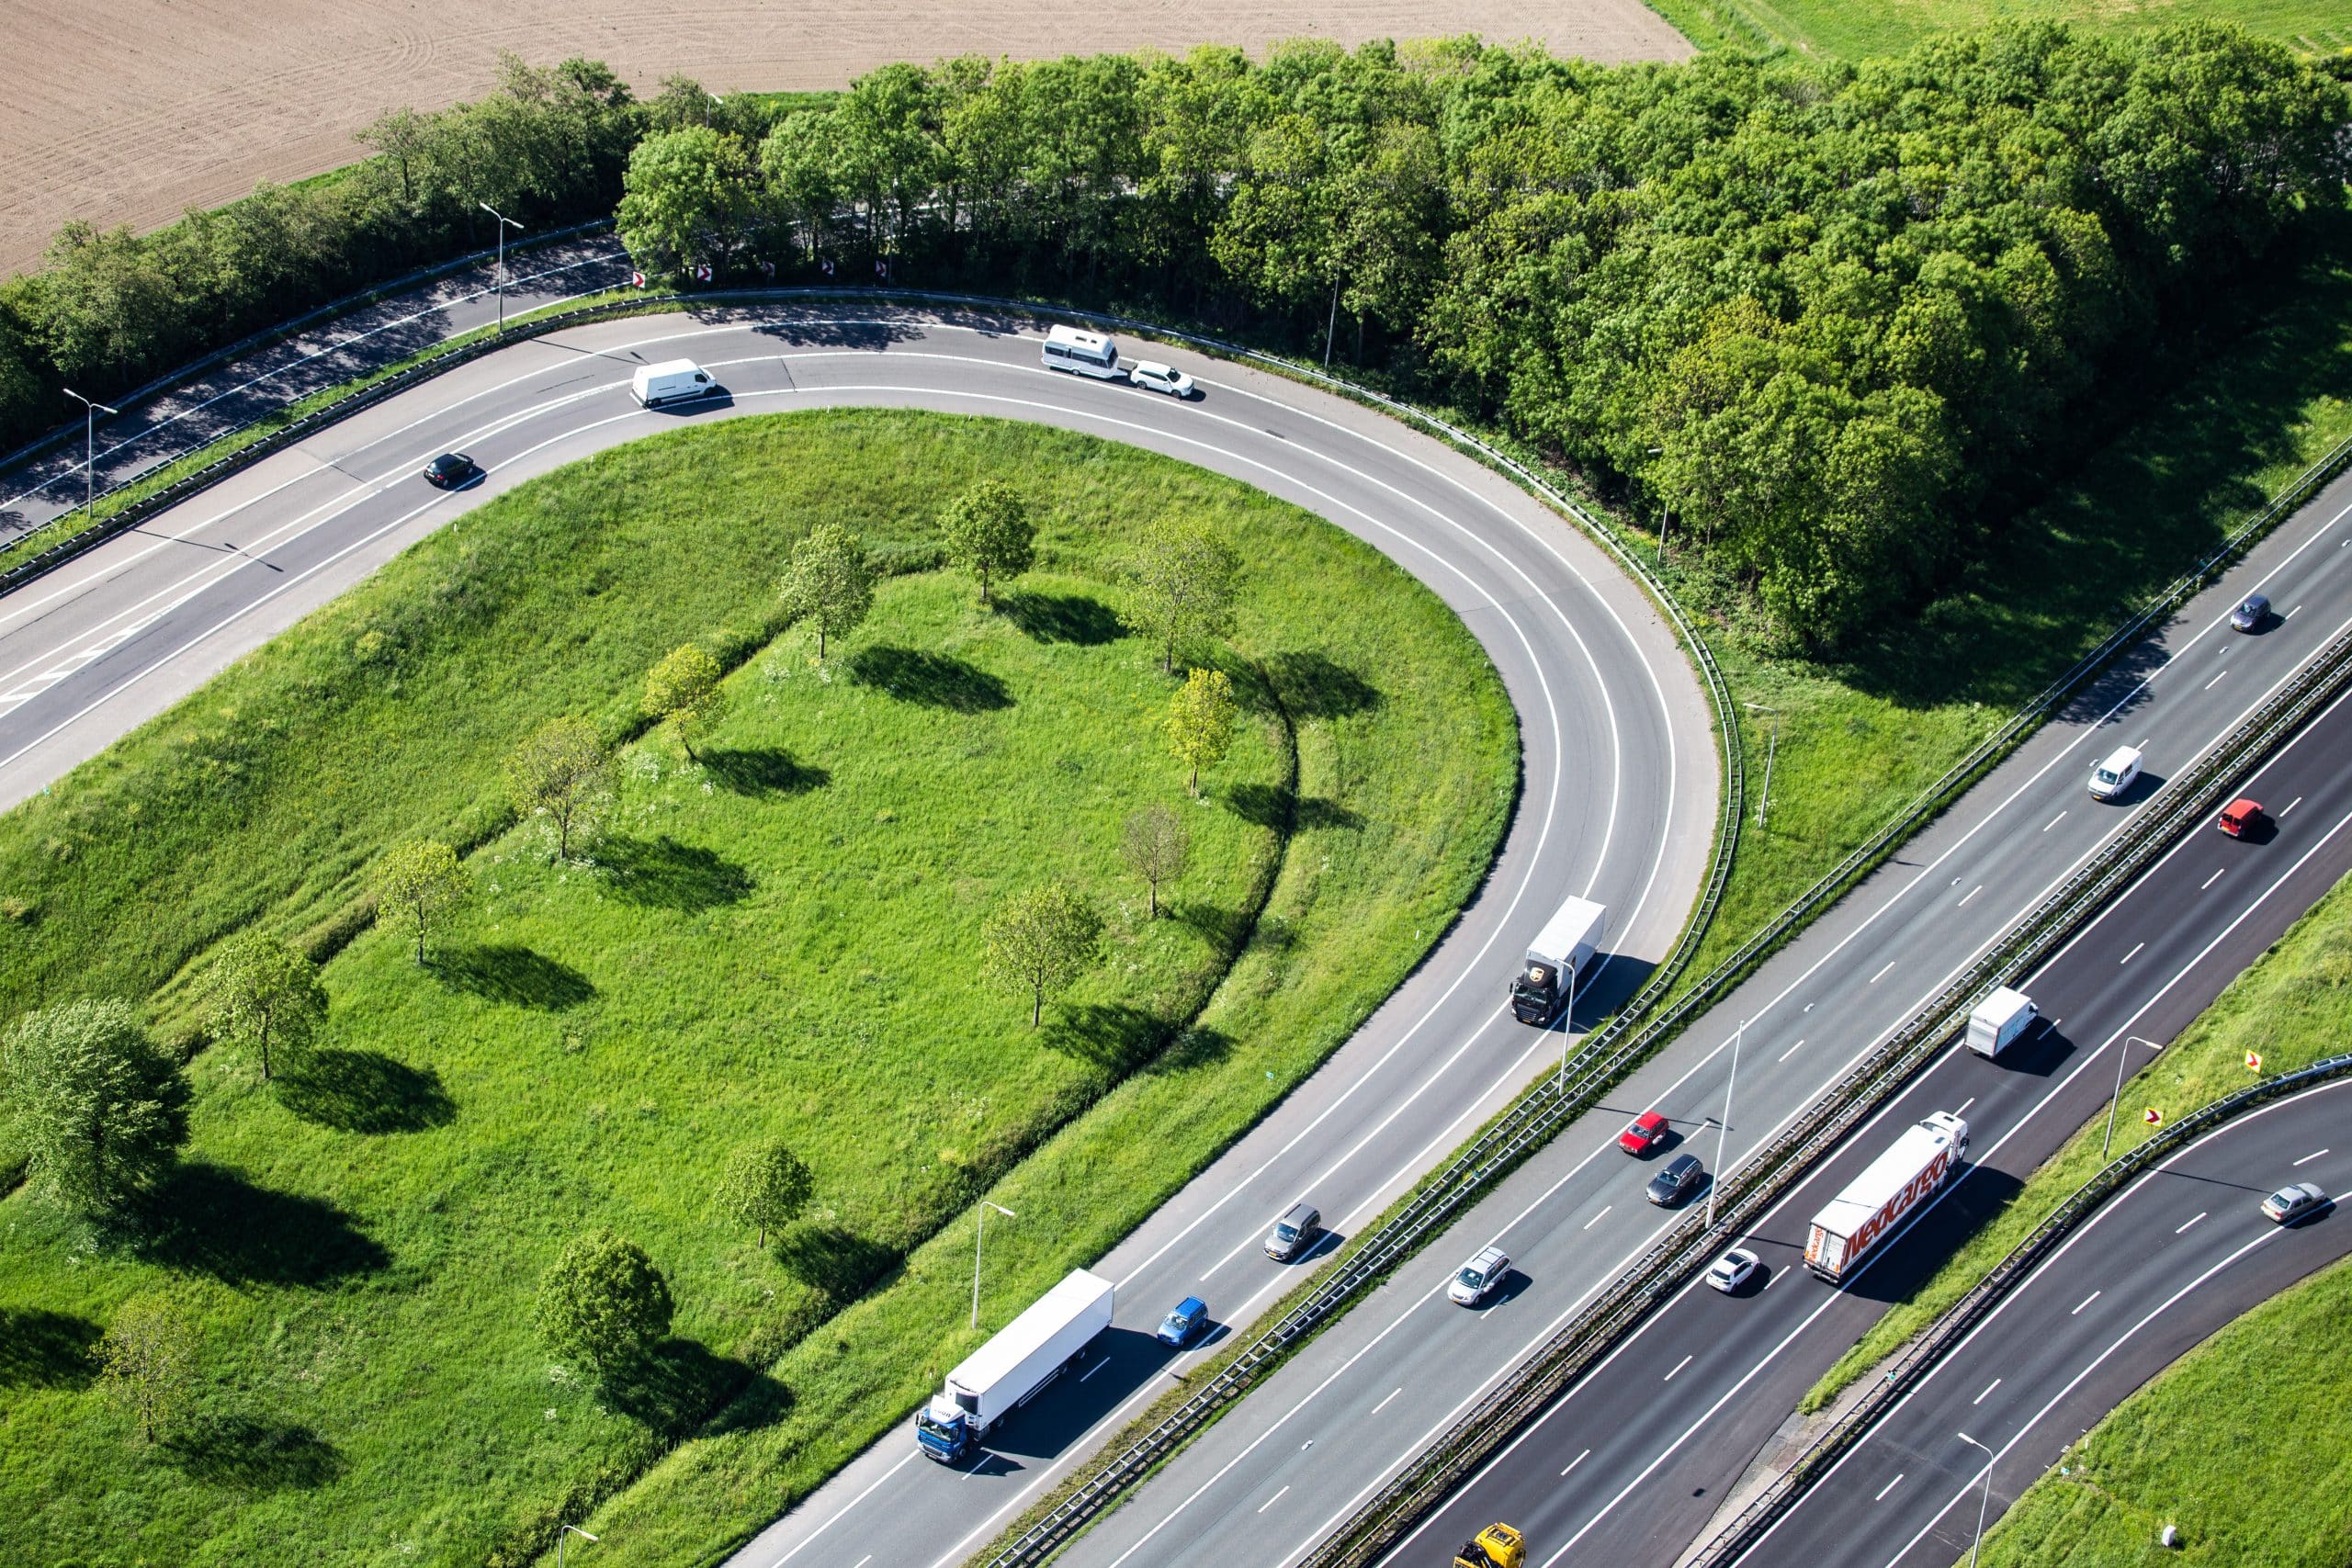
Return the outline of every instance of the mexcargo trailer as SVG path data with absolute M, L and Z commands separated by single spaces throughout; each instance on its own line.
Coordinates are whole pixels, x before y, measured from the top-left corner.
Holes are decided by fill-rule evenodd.
M 1602 905 L 1581 897 L 1570 897 L 1555 912 L 1527 949 L 1525 961 L 1510 983 L 1510 991 L 1514 1016 L 1522 1022 L 1549 1025 L 1564 1008 L 1572 1008 L 1575 987 L 1580 973 L 1593 961 L 1605 923 L 1606 910 Z
M 1035 1394 L 1075 1359 L 1111 1322 L 1114 1304 L 1113 1283 L 1084 1270 L 1074 1271 L 948 1373 L 943 1390 L 918 1413 L 915 1429 L 924 1455 L 941 1463 L 956 1463 L 971 1453 L 1000 1421 Z
M 1955 1114 L 1934 1111 L 1906 1131 L 1814 1217 L 1804 1258 L 1811 1272 L 1835 1285 L 1852 1276 L 1898 1224 L 1940 1188 L 1964 1161 L 1968 1145 L 1967 1124 Z

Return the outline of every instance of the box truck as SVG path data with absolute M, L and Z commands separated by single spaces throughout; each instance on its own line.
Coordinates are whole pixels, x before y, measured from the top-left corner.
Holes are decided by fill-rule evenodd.
M 1967 1124 L 1955 1113 L 1933 1112 L 1905 1131 L 1813 1220 L 1804 1259 L 1814 1274 L 1834 1285 L 1850 1277 L 1899 1222 L 1940 1188 L 1964 1160 L 1968 1145 Z
M 1971 1012 L 1965 1038 L 1970 1050 L 1988 1058 L 1997 1058 L 2003 1050 L 2025 1036 L 2038 1015 L 2034 1003 L 2024 994 L 2005 986 L 1995 990 Z
M 632 378 L 632 393 L 638 402 L 649 409 L 669 402 L 701 397 L 712 391 L 711 377 L 692 360 L 682 359 L 639 367 Z
M 1523 1022 L 1547 1026 L 1571 999 L 1578 974 L 1593 958 L 1605 921 L 1605 907 L 1582 897 L 1570 897 L 1561 906 L 1527 949 L 1525 961 L 1510 984 L 1513 1015 Z
M 943 1390 L 917 1414 L 916 1432 L 921 1451 L 937 1462 L 954 1464 L 971 1455 L 992 1427 L 1041 1390 L 1080 1355 L 1111 1321 L 1114 1309 L 1113 1283 L 1082 1269 L 1070 1274 L 947 1374 Z

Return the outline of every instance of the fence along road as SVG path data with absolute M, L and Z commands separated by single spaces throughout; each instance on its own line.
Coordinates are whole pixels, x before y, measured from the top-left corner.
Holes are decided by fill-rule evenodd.
M 1734 1168 L 1764 1145 L 2101 846 L 2173 771 L 2221 738 L 2352 619 L 2352 562 L 2342 526 L 2352 486 L 2340 479 L 2069 705 L 1941 818 L 1629 1080 L 1602 1110 L 1560 1136 L 1370 1302 L 1324 1334 L 1251 1397 L 1248 1419 L 1225 1419 L 1069 1549 L 1067 1562 L 1118 1564 L 1212 1561 L 1295 1562 L 1653 1244 L 1675 1220 L 1644 1202 L 1642 1189 L 1654 1166 L 1618 1154 L 1612 1139 L 1627 1116 L 1655 1107 L 1671 1117 L 1682 1143 L 1713 1168 L 1734 1034 L 1747 1019 L 1726 1156 Z M 1442 1284 L 1461 1258 L 1496 1240 L 1518 1258 L 1518 1277 L 1499 1303 L 1472 1313 L 1445 1302 Z M 2127 804 L 2102 807 L 2084 790 L 2089 764 L 2117 744 L 2145 741 L 2152 780 Z M 2261 637 L 2234 637 L 2222 623 L 2228 608 L 2259 583 L 2269 587 L 2287 618 Z
M 1000 1522 L 1156 1389 L 1170 1368 L 1145 1332 L 1178 1296 L 1202 1292 L 1230 1332 L 1297 1275 L 1263 1270 L 1254 1246 L 1268 1218 L 1306 1190 L 1342 1229 L 1381 1208 L 1557 1055 L 1562 1039 L 1509 1023 L 1500 991 L 1522 944 L 1567 891 L 1610 904 L 1609 962 L 1593 985 L 1588 1018 L 1632 991 L 1671 945 L 1709 869 L 1717 772 L 1706 701 L 1658 613 L 1590 541 L 1510 483 L 1452 449 L 1355 403 L 1242 367 L 1156 348 L 1197 376 L 1208 395 L 1195 404 L 1042 370 L 1026 319 L 977 318 L 944 326 L 912 310 L 777 308 L 722 318 L 669 316 L 604 322 L 500 351 L 365 409 L 0 600 L 0 793 L 18 799 L 484 495 L 614 443 L 691 422 L 832 403 L 917 406 L 1041 421 L 1146 446 L 1261 485 L 1373 540 L 1454 606 L 1494 659 L 1521 716 L 1521 805 L 1487 886 L 1428 961 L 1313 1079 L 1104 1260 L 1085 1259 L 1122 1282 L 1123 1311 L 1105 1346 L 1115 1353 L 1029 1408 L 996 1458 L 974 1475 L 933 1469 L 899 1430 L 784 1522 L 760 1549 L 771 1561 L 839 1520 L 818 1556 L 849 1538 L 913 1558 Z M 635 365 L 684 355 L 713 367 L 730 397 L 648 414 L 626 392 Z M 466 449 L 491 470 L 482 488 L 447 497 L 414 477 L 424 459 L 443 449 Z M 998 1324 L 1023 1303 L 989 1301 Z

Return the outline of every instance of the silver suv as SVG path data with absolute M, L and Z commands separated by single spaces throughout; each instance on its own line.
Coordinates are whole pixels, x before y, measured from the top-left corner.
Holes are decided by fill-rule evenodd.
M 1498 1289 L 1510 1269 L 1512 1260 L 1500 1247 L 1489 1246 L 1479 1252 L 1458 1270 L 1448 1285 L 1448 1297 L 1459 1305 L 1475 1306 L 1482 1303 Z
M 1310 1204 L 1301 1202 L 1294 1205 L 1279 1218 L 1265 1240 L 1264 1248 L 1269 1257 L 1279 1262 L 1292 1261 L 1308 1252 L 1321 1234 L 1318 1211 Z

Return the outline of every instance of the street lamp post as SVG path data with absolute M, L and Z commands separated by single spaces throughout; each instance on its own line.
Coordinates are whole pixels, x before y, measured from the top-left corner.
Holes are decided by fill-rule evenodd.
M 2125 1064 L 2131 1044 L 2138 1043 L 2158 1051 L 2162 1049 L 2161 1043 L 2134 1036 L 2126 1035 L 2119 1044 L 2118 1067 L 2102 1149 L 2102 1159 L 2109 1156 Z
M 1719 1123 L 1718 1157 L 1715 1172 L 1709 1181 L 1705 1229 L 1713 1230 L 1715 1221 L 1717 1193 L 1723 1175 L 1729 1121 L 1736 1085 L 1737 1065 L 1747 1020 L 1742 1020 L 1735 1034 L 1724 1109 Z
M 571 1524 L 564 1524 L 559 1533 L 559 1547 L 558 1568 L 561 1568 L 564 1558 L 564 1549 L 567 1543 L 565 1539 L 567 1534 L 576 1534 L 591 1543 L 596 1543 L 600 1538 Z
M 1750 711 L 1760 711 L 1772 715 L 1769 735 L 1767 766 L 1759 802 L 1757 827 L 1760 833 L 1767 825 L 1770 785 L 1776 754 L 1779 711 L 1770 705 L 1751 702 L 1744 704 Z
M 95 402 L 69 388 L 60 388 L 67 395 L 84 402 L 85 407 L 85 512 L 94 518 L 95 491 L 95 469 L 94 439 L 95 414 L 99 412 L 114 414 L 119 412 L 117 408 Z
M 1671 508 L 1669 504 L 1663 509 L 1658 542 L 1657 562 L 1661 568 L 1667 557 L 1668 544 L 1668 535 L 1670 528 Z M 1654 446 L 1646 449 L 1646 456 L 1662 456 L 1663 447 Z
M 984 1235 L 985 1212 L 991 1209 L 1010 1219 L 1018 1217 L 1013 1212 L 986 1200 L 981 1200 L 981 1206 L 976 1220 L 975 1273 L 974 1281 L 971 1326 L 977 1330 L 979 1312 L 981 1250 Z
M 477 202 L 481 209 L 492 214 L 498 223 L 496 273 L 494 290 L 497 297 L 497 333 L 503 336 L 503 286 L 505 279 L 503 256 L 503 238 L 506 228 L 512 227 L 520 231 L 524 226 L 505 217 L 485 202 Z
M 1989 1486 L 1996 1458 L 1992 1450 L 1962 1432 L 1956 1434 L 1962 1441 L 1986 1454 L 1980 1501 L 1980 1512 L 1970 1558 L 1970 1568 L 1976 1568 L 1989 1499 Z

